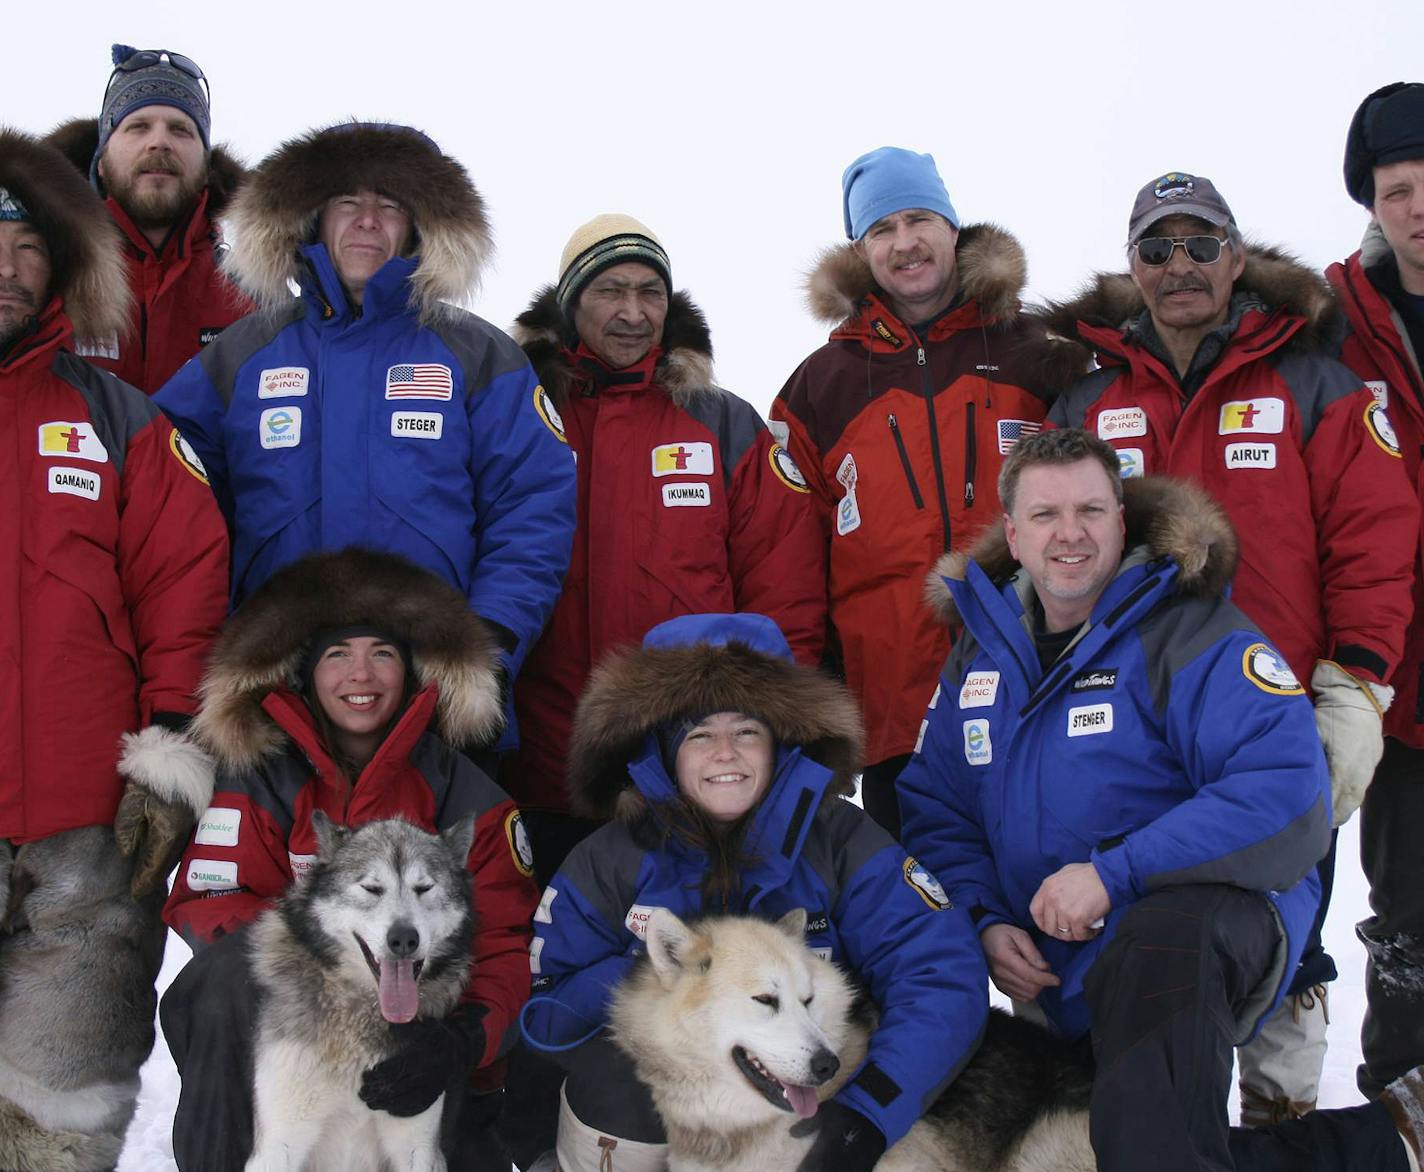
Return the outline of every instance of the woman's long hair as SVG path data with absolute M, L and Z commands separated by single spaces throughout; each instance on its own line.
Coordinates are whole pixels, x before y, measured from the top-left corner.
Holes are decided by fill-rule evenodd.
M 733 822 L 722 822 L 712 818 L 701 808 L 682 795 L 673 800 L 659 805 L 656 818 L 650 811 L 647 817 L 648 828 L 662 843 L 674 839 L 707 856 L 708 864 L 701 883 L 702 911 L 708 914 L 724 914 L 737 910 L 743 873 L 759 861 L 745 849 L 745 838 L 761 802 Z

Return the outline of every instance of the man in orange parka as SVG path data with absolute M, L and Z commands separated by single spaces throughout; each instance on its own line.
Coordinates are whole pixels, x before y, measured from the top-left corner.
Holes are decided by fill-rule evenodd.
M 894 781 L 915 747 L 917 731 L 949 649 L 949 634 L 921 602 L 925 579 L 940 554 L 965 547 L 998 516 L 995 481 L 1005 456 L 1021 436 L 1038 431 L 1051 399 L 1035 357 L 1024 347 L 1031 334 L 1018 310 L 1027 268 L 1015 238 L 990 224 L 962 225 L 930 155 L 884 146 L 852 162 L 843 175 L 843 216 L 849 243 L 826 252 L 809 282 L 810 304 L 816 315 L 834 326 L 829 341 L 800 364 L 771 407 L 772 428 L 804 471 L 829 547 L 829 613 L 845 677 L 863 707 L 868 735 L 861 795 L 866 811 L 894 834 L 900 826 Z
M 111 335 L 81 344 L 80 355 L 152 395 L 189 358 L 254 306 L 221 272 L 222 239 L 218 218 L 247 172 L 222 146 L 211 146 L 208 83 L 196 63 L 180 53 L 114 45 L 114 64 L 99 119 L 77 119 L 57 127 L 45 140 L 60 149 L 106 198 L 107 208 L 122 233 L 129 280 L 135 303 L 127 336 Z

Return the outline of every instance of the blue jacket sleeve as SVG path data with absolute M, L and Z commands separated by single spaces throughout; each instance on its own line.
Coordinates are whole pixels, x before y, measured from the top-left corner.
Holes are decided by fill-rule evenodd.
M 1187 883 L 1223 883 L 1260 891 L 1288 889 L 1312 869 L 1328 847 L 1330 814 L 1328 775 L 1310 703 L 1272 648 L 1252 632 L 1237 630 L 1221 639 L 1174 672 L 1165 712 L 1165 734 L 1196 792 L 1111 848 L 1094 850 L 1091 858 L 1115 907 L 1164 886 Z
M 897 781 L 902 820 L 901 838 L 909 851 L 944 885 L 956 902 L 972 915 L 979 931 L 995 922 L 1015 922 L 1001 888 L 988 841 L 982 829 L 978 807 L 977 779 L 963 766 L 962 734 L 955 722 L 954 690 L 942 680 L 931 700 L 917 747 Z
M 513 680 L 530 647 L 540 634 L 560 592 L 570 556 L 575 524 L 575 472 L 572 453 L 553 422 L 546 420 L 540 409 L 550 410 L 533 370 L 526 364 L 500 374 L 466 396 L 474 447 L 477 562 L 469 593 L 471 608 L 512 635 L 515 646 L 506 648 L 506 667 Z
M 197 356 L 187 361 L 154 396 L 154 400 L 198 457 L 230 529 L 235 518 L 222 432 L 226 408 Z
M 866 816 L 855 810 L 855 824 L 840 854 L 846 873 L 833 914 L 848 962 L 866 983 L 882 1014 L 863 1067 L 837 1097 L 873 1121 L 892 1145 L 904 1136 L 976 1050 L 988 1014 L 988 973 L 975 931 L 963 909 L 949 903 L 931 877 Z

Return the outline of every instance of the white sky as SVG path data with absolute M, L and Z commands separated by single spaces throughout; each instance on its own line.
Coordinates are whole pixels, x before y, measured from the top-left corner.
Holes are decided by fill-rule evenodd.
M 1393 80 L 1424 80 L 1424 4 L 1417 0 L 1151 3 L 1146 0 L 851 3 L 619 3 L 445 4 L 425 3 L 103 3 L 23 4 L 6 16 L 8 57 L 0 78 L 0 120 L 41 132 L 67 116 L 98 114 L 112 42 L 174 49 L 196 58 L 213 81 L 214 133 L 252 163 L 301 130 L 355 115 L 417 124 L 466 165 L 489 205 L 500 251 L 474 308 L 506 329 L 539 284 L 554 279 L 561 249 L 575 227 L 598 212 L 623 211 L 644 220 L 671 254 L 675 279 L 710 315 L 719 381 L 764 409 L 796 364 L 826 336 L 802 306 L 801 278 L 819 250 L 842 239 L 840 173 L 861 152 L 887 143 L 933 152 L 963 220 L 994 220 L 1018 235 L 1030 258 L 1030 297 L 1068 295 L 1092 269 L 1118 267 L 1132 195 L 1146 180 L 1173 168 L 1207 175 L 1217 182 L 1247 234 L 1287 246 L 1317 268 L 1355 249 L 1366 214 L 1347 199 L 1340 178 L 1344 135 L 1353 109 L 1368 91 Z

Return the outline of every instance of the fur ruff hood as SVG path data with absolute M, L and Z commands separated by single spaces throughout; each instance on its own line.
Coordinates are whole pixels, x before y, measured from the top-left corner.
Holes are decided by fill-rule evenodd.
M 209 195 L 207 207 L 209 218 L 214 220 L 223 214 L 234 194 L 248 173 L 247 167 L 222 144 L 215 144 L 209 154 L 209 167 L 206 184 Z M 94 118 L 77 118 L 62 123 L 44 137 L 44 141 L 60 150 L 87 181 L 92 160 L 98 146 L 99 135 L 98 120 Z
M 1021 245 L 1013 235 L 991 223 L 963 225 L 955 248 L 960 291 L 966 299 L 977 303 L 985 316 L 994 322 L 1007 319 L 1017 311 L 1027 280 L 1027 261 Z M 813 315 L 825 324 L 836 325 L 852 317 L 863 300 L 877 288 L 869 267 L 850 242 L 825 249 L 806 279 L 807 303 Z
M 99 196 L 55 148 L 19 131 L 0 127 L 0 184 L 23 202 L 50 245 L 52 270 L 51 295 L 61 297 L 77 340 L 90 342 L 128 333 L 132 301 L 119 233 Z
M 202 707 L 192 726 L 193 736 L 224 765 L 235 768 L 249 767 L 285 747 L 286 735 L 260 706 L 266 695 L 277 687 L 293 687 L 310 637 L 323 628 L 365 624 L 380 625 L 409 644 L 414 673 L 422 685 L 438 684 L 439 698 L 432 730 L 457 747 L 486 742 L 501 727 L 503 716 L 496 640 L 460 593 L 430 573 L 397 556 L 353 547 L 340 552 L 311 555 L 282 569 L 248 599 L 228 623 L 216 644 L 200 690 Z
M 858 708 L 845 686 L 816 670 L 734 641 L 718 647 L 704 643 L 672 647 L 647 647 L 610 654 L 594 671 L 578 704 L 568 755 L 568 780 L 572 809 L 583 817 L 602 819 L 633 816 L 646 807 L 646 800 L 630 780 L 627 766 L 641 754 L 647 736 L 661 725 L 693 714 L 735 710 L 756 716 L 768 725 L 778 744 L 800 746 L 806 756 L 833 771 L 827 794 L 846 797 L 854 792 L 854 774 L 862 765 L 863 729 Z
M 1124 479 L 1125 552 L 1142 546 L 1152 559 L 1170 557 L 1181 569 L 1175 585 L 1180 594 L 1204 597 L 1218 595 L 1235 573 L 1239 549 L 1236 534 L 1223 509 L 1205 490 L 1189 482 L 1166 476 Z M 978 565 L 993 582 L 1007 581 L 1021 566 L 1009 551 L 1002 520 L 984 532 L 968 551 L 943 554 L 926 581 L 926 601 L 946 625 L 958 625 L 961 616 L 944 579 L 964 581 L 970 560 Z
M 1288 343 L 1308 350 L 1329 352 L 1342 328 L 1342 316 L 1326 279 L 1280 248 L 1248 242 L 1246 266 L 1233 291 L 1253 295 L 1265 305 L 1303 318 L 1306 324 Z M 1093 350 L 1079 338 L 1078 323 L 1123 330 L 1147 308 L 1128 272 L 1096 273 L 1075 297 L 1065 302 L 1052 302 L 1031 312 L 1062 353 L 1055 357 L 1082 373 L 1084 356 Z
M 462 165 L 417 131 L 398 126 L 353 122 L 323 128 L 289 141 L 259 164 L 232 202 L 229 214 L 234 240 L 224 269 L 262 309 L 280 308 L 290 303 L 289 281 L 298 279 L 301 268 L 300 248 L 314 240 L 319 212 L 330 197 L 365 188 L 398 200 L 411 215 L 417 237 L 418 264 L 411 278 L 411 308 L 425 325 L 441 319 L 452 305 L 463 306 L 471 299 L 494 247 L 484 203 Z
M 654 381 L 664 388 L 678 406 L 685 406 L 696 396 L 714 391 L 711 334 L 704 314 L 685 291 L 677 291 L 670 300 L 661 343 L 663 351 L 654 372 Z M 566 401 L 578 376 L 568 361 L 567 354 L 577 346 L 578 338 L 557 304 L 555 285 L 549 285 L 538 291 L 529 307 L 516 320 L 512 335 L 527 355 L 543 386 L 560 406 Z

